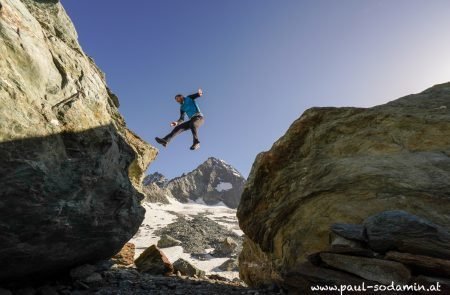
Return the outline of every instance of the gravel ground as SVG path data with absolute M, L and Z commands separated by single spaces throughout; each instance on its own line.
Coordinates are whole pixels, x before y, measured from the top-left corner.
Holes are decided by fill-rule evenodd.
M 241 281 L 230 281 L 219 277 L 193 278 L 178 276 L 156 276 L 140 273 L 135 268 L 126 268 L 126 269 L 114 268 L 110 269 L 96 272 L 98 279 L 89 282 L 71 279 L 70 277 L 47 281 L 32 285 L 17 284 L 9 284 L 5 286 L 0 286 L 0 294 L 10 295 L 11 294 L 36 295 L 40 294 L 45 295 L 83 295 L 87 294 L 110 295 L 140 295 L 157 294 L 166 295 L 202 294 L 209 295 L 218 294 L 222 295 L 227 294 L 252 294 L 256 295 L 277 294 L 286 294 L 278 290 L 269 290 L 253 289 L 246 287 Z
M 181 245 L 186 253 L 196 253 L 198 254 L 205 253 L 205 249 L 216 248 L 223 242 L 226 237 L 231 237 L 238 245 L 234 252 L 239 254 L 242 249 L 242 238 L 233 232 L 202 214 L 198 214 L 193 219 L 189 220 L 182 216 L 178 216 L 176 221 L 159 230 L 155 231 L 156 235 L 160 236 L 164 234 L 168 235 L 178 240 L 182 241 L 182 245 Z

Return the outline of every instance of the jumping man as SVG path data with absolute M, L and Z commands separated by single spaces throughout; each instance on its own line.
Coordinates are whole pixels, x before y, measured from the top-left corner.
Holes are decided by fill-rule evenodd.
M 177 121 L 171 122 L 170 126 L 175 127 L 169 134 L 162 138 L 156 137 L 155 140 L 160 144 L 166 147 L 173 137 L 189 129 L 192 131 L 193 137 L 193 145 L 189 148 L 194 151 L 200 147 L 200 142 L 198 138 L 197 130 L 204 122 L 204 118 L 195 100 L 197 98 L 203 95 L 202 89 L 198 89 L 198 92 L 185 97 L 183 95 L 179 94 L 174 97 L 176 101 L 181 104 L 180 109 L 180 117 Z M 183 123 L 185 116 L 186 113 L 190 119 Z

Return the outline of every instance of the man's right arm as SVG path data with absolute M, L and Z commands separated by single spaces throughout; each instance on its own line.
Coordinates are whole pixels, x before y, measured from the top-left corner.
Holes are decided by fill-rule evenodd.
M 171 122 L 170 126 L 171 125 L 173 127 L 174 127 L 180 124 L 184 121 L 185 116 L 185 112 L 181 110 L 180 111 L 180 118 L 176 121 Z
M 184 121 L 185 117 L 185 112 L 181 110 L 180 111 L 180 118 L 176 121 L 178 126 L 180 124 Z

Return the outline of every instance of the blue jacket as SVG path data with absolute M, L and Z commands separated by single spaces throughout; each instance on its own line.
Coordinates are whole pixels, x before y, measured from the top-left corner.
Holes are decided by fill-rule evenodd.
M 184 121 L 185 115 L 186 114 L 188 115 L 189 119 L 193 117 L 194 115 L 198 115 L 203 116 L 195 100 L 197 98 L 201 96 L 197 93 L 184 97 L 184 100 L 180 107 L 180 117 L 178 121 L 179 123 Z

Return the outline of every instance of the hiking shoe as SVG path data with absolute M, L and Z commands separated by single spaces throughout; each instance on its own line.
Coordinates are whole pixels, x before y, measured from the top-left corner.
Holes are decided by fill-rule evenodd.
M 190 148 L 191 150 L 195 150 L 199 148 L 200 148 L 200 143 L 194 143 Z
M 158 137 L 155 137 L 156 142 L 164 146 L 165 147 L 167 146 L 168 142 L 165 140 Z

